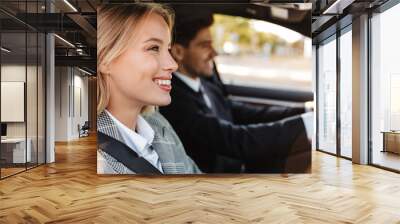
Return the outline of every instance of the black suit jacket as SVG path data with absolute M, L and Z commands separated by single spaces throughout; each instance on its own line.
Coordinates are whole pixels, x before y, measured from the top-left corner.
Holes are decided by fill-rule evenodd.
M 282 160 L 288 156 L 294 144 L 298 145 L 304 145 L 304 149 L 311 148 L 306 137 L 304 125 L 300 116 L 277 121 L 279 119 L 297 113 L 286 108 L 266 108 L 247 106 L 229 101 L 224 96 L 221 90 L 212 84 L 202 80 L 202 84 L 218 112 L 216 114 L 207 107 L 201 94 L 194 91 L 178 78 L 174 76 L 172 80 L 172 89 L 171 93 L 172 103 L 165 107 L 161 107 L 160 111 L 169 121 L 181 139 L 189 156 L 194 160 L 203 172 L 215 172 L 219 155 L 226 156 L 243 162 L 246 166 L 246 172 L 282 172 L 285 165 Z

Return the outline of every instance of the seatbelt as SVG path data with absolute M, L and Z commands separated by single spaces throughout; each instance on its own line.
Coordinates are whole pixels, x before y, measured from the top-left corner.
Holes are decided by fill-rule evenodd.
M 99 149 L 114 157 L 117 161 L 121 163 L 132 171 L 138 174 L 162 174 L 160 171 L 145 159 L 143 157 L 139 157 L 137 153 L 123 143 L 101 132 L 97 132 L 97 137 L 98 145 Z

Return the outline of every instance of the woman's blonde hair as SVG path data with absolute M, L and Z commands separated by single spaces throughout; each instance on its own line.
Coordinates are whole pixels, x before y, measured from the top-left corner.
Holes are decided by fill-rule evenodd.
M 97 113 L 100 114 L 108 105 L 110 97 L 109 86 L 105 79 L 106 74 L 101 70 L 101 66 L 107 65 L 115 59 L 125 52 L 134 35 L 132 35 L 132 27 L 137 27 L 139 23 L 145 19 L 150 14 L 155 13 L 161 16 L 168 25 L 171 31 L 173 26 L 174 18 L 174 14 L 171 9 L 162 5 L 153 3 L 134 3 L 136 4 L 118 5 L 112 5 L 112 4 L 100 6 L 97 12 Z M 142 112 L 154 111 L 154 106 L 147 106 L 142 109 Z

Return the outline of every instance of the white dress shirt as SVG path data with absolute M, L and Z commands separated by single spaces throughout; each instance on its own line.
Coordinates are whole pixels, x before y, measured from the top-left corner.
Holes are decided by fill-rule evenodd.
M 197 77 L 194 79 L 191 78 L 178 72 L 173 73 L 182 81 L 194 91 L 197 92 L 199 92 L 202 87 L 203 89 L 200 78 Z M 206 104 L 211 110 L 212 106 L 212 105 L 210 100 L 206 93 L 202 89 L 202 94 Z
M 152 164 L 155 167 L 163 173 L 162 167 L 160 162 L 159 157 L 156 151 L 150 147 L 154 139 L 154 131 L 144 118 L 139 115 L 137 121 L 136 128 L 137 132 L 129 128 L 123 124 L 117 119 L 109 112 L 105 110 L 116 125 L 120 135 L 122 138 L 125 144 L 136 152 L 138 156 L 142 157 Z

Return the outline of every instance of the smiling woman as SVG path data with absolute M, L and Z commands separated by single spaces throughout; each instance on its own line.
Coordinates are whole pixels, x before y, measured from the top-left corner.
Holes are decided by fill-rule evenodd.
M 144 173 L 148 174 L 177 173 L 197 173 L 201 172 L 194 163 L 186 154 L 180 141 L 169 124 L 158 112 L 154 110 L 154 106 L 168 105 L 171 101 L 170 97 L 172 72 L 176 71 L 177 65 L 170 53 L 171 32 L 173 24 L 173 14 L 171 10 L 158 4 L 142 3 L 138 3 L 130 5 L 105 5 L 98 8 L 98 42 L 97 46 L 98 94 L 97 120 L 98 134 L 98 161 L 97 168 L 99 174 L 123 174 Z

